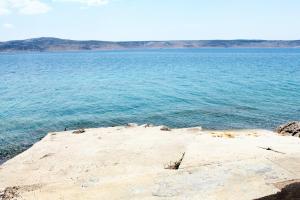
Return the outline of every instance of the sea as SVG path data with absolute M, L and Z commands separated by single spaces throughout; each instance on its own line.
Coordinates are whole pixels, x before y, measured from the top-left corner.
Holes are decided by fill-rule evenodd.
M 200 126 L 206 129 L 267 129 L 272 130 L 282 123 L 294 120 L 300 120 L 300 49 L 246 49 L 213 48 L 209 49 L 175 49 L 103 51 L 60 52 L 0 53 L 0 160 L 5 160 L 25 150 L 43 137 L 49 132 L 81 128 L 104 127 L 123 125 L 130 123 L 164 125 L 175 128 Z

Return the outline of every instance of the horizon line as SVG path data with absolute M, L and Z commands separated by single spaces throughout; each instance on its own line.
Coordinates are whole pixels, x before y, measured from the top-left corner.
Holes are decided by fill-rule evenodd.
M 2 43 L 7 42 L 18 41 L 22 41 L 40 39 L 57 39 L 61 40 L 80 41 L 92 41 L 111 42 L 117 43 L 120 42 L 157 42 L 176 41 L 300 41 L 300 37 L 299 39 L 248 39 L 244 38 L 228 39 L 175 39 L 167 40 L 169 39 L 163 40 L 164 39 L 160 40 L 109 40 L 91 39 L 76 39 L 64 38 L 48 36 L 40 36 L 42 37 L 37 37 L 21 39 L 14 39 L 2 41 L 0 41 Z

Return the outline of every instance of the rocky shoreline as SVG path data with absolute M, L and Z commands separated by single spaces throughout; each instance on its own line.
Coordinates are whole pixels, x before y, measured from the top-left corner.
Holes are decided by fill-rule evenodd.
M 50 199 L 153 199 L 280 199 L 287 199 L 298 195 L 300 178 L 300 141 L 296 132 L 298 128 L 297 123 L 290 123 L 277 128 L 278 133 L 265 130 L 236 130 L 216 131 L 204 130 L 200 127 L 177 129 L 171 129 L 165 126 L 158 126 L 130 124 L 126 126 L 68 131 L 51 133 L 24 152 L 0 166 L 0 199 Z

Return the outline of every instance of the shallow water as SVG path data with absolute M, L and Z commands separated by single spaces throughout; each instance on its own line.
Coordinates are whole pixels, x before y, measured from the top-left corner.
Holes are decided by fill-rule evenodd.
M 9 156 L 26 148 L 50 131 L 62 131 L 65 127 L 72 129 L 83 127 L 94 127 L 120 125 L 131 122 L 142 123 L 164 124 L 173 127 L 201 126 L 212 129 L 251 128 L 259 128 L 272 129 L 278 125 L 287 121 L 300 119 L 300 49 L 188 49 L 184 50 L 151 50 L 129 51 L 76 52 L 58 53 L 28 53 L 0 54 L 0 159 Z

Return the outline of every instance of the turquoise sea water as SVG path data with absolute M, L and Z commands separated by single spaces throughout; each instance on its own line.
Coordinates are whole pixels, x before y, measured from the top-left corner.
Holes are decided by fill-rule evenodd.
M 131 122 L 142 123 L 164 124 L 173 127 L 179 127 L 202 126 L 209 129 L 260 128 L 272 129 L 283 122 L 300 119 L 300 49 L 187 49 L 185 50 L 149 50 L 127 51 L 84 52 L 50 53 L 22 53 L 0 54 L 0 159 L 9 156 L 26 148 L 50 131 L 61 131 L 65 128 L 74 129 L 81 127 L 95 127 L 121 125 Z

